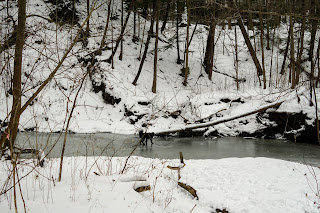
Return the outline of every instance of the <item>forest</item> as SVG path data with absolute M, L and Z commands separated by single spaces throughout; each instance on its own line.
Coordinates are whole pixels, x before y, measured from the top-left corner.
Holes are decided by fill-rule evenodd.
M 0 208 L 9 212 L 28 211 L 36 212 L 55 211 L 58 205 L 52 200 L 65 194 L 64 187 L 71 185 L 68 199 L 79 204 L 71 207 L 77 213 L 82 203 L 87 211 L 107 210 L 115 212 L 174 212 L 177 208 L 184 212 L 267 212 L 268 208 L 276 208 L 275 201 L 281 208 L 271 212 L 284 212 L 284 207 L 289 212 L 316 212 L 319 208 L 319 167 L 263 158 L 226 159 L 218 161 L 205 161 L 188 160 L 184 162 L 180 151 L 180 163 L 170 160 L 136 157 L 132 155 L 144 138 L 191 137 L 199 136 L 211 139 L 217 137 L 237 137 L 287 140 L 296 143 L 312 144 L 316 149 L 320 145 L 318 106 L 320 99 L 320 0 L 312 0 L 97 0 L 20 0 L 0 1 L 0 184 Z M 132 145 L 132 153 L 126 157 L 115 157 L 117 150 L 110 156 L 78 157 L 65 157 L 65 150 L 70 136 L 80 134 L 89 135 L 98 133 L 111 133 L 115 135 L 141 135 Z M 47 159 L 58 142 L 48 145 L 53 134 L 62 139 L 60 158 Z M 33 205 L 29 197 L 30 188 L 36 201 L 40 197 L 47 206 L 37 208 L 38 203 Z M 296 188 L 298 192 L 287 193 L 284 201 L 272 193 Z M 262 193 L 267 188 L 271 200 L 261 199 L 255 202 L 255 193 Z M 17 142 L 19 136 L 34 133 L 35 137 L 25 142 L 24 146 Z M 221 189 L 224 196 L 212 195 L 212 188 L 219 189 L 220 185 L 227 187 L 234 185 L 238 188 Z M 116 207 L 107 207 L 98 203 L 99 196 L 111 202 L 115 201 Z M 48 135 L 46 148 L 39 146 L 40 132 Z M 238 202 L 238 189 L 242 187 L 248 202 Z M 192 203 L 180 190 L 175 189 L 176 184 L 192 194 Z M 108 193 L 100 191 L 94 182 L 106 187 Z M 302 190 L 307 198 L 307 205 L 300 200 Z M 121 194 L 119 199 L 108 197 L 112 193 Z M 27 153 L 32 155 L 33 160 L 20 157 Z M 56 200 L 63 206 L 71 205 L 67 201 Z M 266 166 L 265 173 L 260 173 L 262 163 Z M 203 187 L 204 182 L 209 182 L 209 188 Z M 142 196 L 143 202 L 136 195 L 137 191 Z M 215 201 L 206 200 L 211 195 Z M 257 174 L 247 178 L 248 173 Z M 259 207 L 254 203 L 263 202 Z M 77 181 L 82 183 L 77 188 Z M 241 181 L 235 180 L 236 175 Z

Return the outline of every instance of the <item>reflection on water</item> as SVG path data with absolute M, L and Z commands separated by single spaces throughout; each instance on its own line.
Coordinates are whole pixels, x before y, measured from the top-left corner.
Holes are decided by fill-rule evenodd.
M 280 140 L 274 140 L 256 139 L 252 140 L 235 137 L 213 138 L 194 137 L 192 138 L 155 138 L 152 147 L 149 142 L 147 147 L 139 145 L 133 155 L 152 158 L 171 159 L 179 158 L 179 152 L 183 153 L 185 159 L 215 159 L 235 157 L 267 157 L 287 160 L 299 162 L 305 162 L 320 166 L 320 146 L 305 144 L 297 144 Z M 108 133 L 97 133 L 95 134 L 69 134 L 67 140 L 65 156 L 95 156 L 99 155 L 108 156 L 128 156 L 139 141 L 139 137 L 132 135 L 119 135 Z M 21 147 L 43 149 L 47 154 L 49 151 L 48 157 L 59 157 L 61 151 L 63 140 L 63 134 L 55 133 L 50 134 L 46 133 L 29 133 L 19 133 L 17 140 L 17 144 Z

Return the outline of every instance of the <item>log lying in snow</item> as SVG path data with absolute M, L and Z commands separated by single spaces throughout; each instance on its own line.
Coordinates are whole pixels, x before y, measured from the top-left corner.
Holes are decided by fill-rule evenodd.
M 131 175 L 123 175 L 120 179 L 121 182 L 128 182 L 141 181 L 145 181 L 147 180 L 145 175 L 141 174 L 135 174 Z
M 151 189 L 150 185 L 145 176 L 146 175 L 139 174 L 136 174 L 132 175 L 125 175 L 120 178 L 120 181 L 123 182 L 134 182 L 133 187 L 133 188 L 136 192 L 140 192 L 147 191 Z
M 188 125 L 184 127 L 182 127 L 178 129 L 172 129 L 167 131 L 155 132 L 153 133 L 156 135 L 160 136 L 168 134 L 180 132 L 194 129 L 207 127 L 212 126 L 234 120 L 240 118 L 244 117 L 260 112 L 262 112 L 270 108 L 278 107 L 286 100 L 283 100 L 281 101 L 269 104 L 257 109 L 257 110 L 252 111 L 237 115 L 226 118 L 219 119 L 215 121 L 199 124 Z
M 200 199 L 198 198 L 196 190 L 192 187 L 188 185 L 181 182 L 178 182 L 178 185 L 189 192 L 190 194 L 198 200 Z
M 136 192 L 150 191 L 149 190 L 151 189 L 150 185 L 148 181 L 138 181 L 140 182 L 135 182 L 133 188 Z

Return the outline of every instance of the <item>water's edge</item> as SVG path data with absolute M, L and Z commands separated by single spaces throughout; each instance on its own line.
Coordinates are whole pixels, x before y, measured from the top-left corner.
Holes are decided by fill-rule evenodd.
M 303 163 L 308 163 L 320 166 L 320 146 L 309 144 L 303 144 L 293 143 L 289 141 L 268 139 L 248 139 L 240 137 L 216 137 L 208 138 L 202 137 L 174 138 L 170 138 L 154 138 L 152 147 L 149 142 L 147 146 L 138 145 L 133 155 L 151 158 L 170 159 L 175 159 L 179 158 L 179 152 L 183 153 L 185 159 L 215 159 L 228 158 L 251 157 L 264 157 L 280 159 Z M 115 156 L 119 157 L 128 156 L 134 148 L 139 142 L 139 138 L 135 135 L 123 135 L 108 133 L 95 133 L 93 134 L 69 134 L 67 138 L 65 156 Z M 22 148 L 31 148 L 40 149 L 47 153 L 54 146 L 52 150 L 48 155 L 49 158 L 53 158 L 60 157 L 63 141 L 63 134 L 52 133 L 22 132 L 18 134 L 16 145 Z

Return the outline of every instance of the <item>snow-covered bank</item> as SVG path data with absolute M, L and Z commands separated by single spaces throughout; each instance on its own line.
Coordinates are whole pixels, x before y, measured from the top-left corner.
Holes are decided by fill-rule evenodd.
M 182 86 L 181 65 L 176 63 L 175 23 L 168 23 L 167 28 L 160 36 L 158 57 L 157 93 L 151 93 L 153 71 L 154 37 L 152 39 L 142 73 L 136 86 L 132 85 L 140 64 L 138 57 L 146 39 L 147 33 L 142 35 L 143 29 L 148 29 L 150 22 L 140 16 L 140 41 L 133 43 L 131 35 L 133 16 L 130 16 L 129 23 L 124 39 L 123 59 L 119 61 L 118 52 L 114 58 L 114 67 L 105 61 L 110 57 L 112 47 L 120 30 L 120 1 L 114 1 L 113 6 L 114 18 L 107 33 L 107 46 L 101 55 L 95 57 L 96 62 L 91 78 L 87 77 L 77 99 L 69 130 L 80 133 L 103 132 L 130 134 L 136 133 L 140 129 L 156 132 L 173 129 L 181 129 L 187 125 L 202 122 L 213 122 L 222 118 L 227 118 L 255 110 L 264 105 L 283 99 L 288 99 L 275 111 L 290 113 L 302 113 L 306 114 L 305 123 L 315 130 L 315 106 L 310 106 L 310 101 L 308 76 L 302 73 L 297 90 L 291 90 L 288 81 L 289 75 L 280 75 L 276 65 L 281 65 L 283 57 L 281 52 L 285 46 L 287 31 L 286 26 L 280 26 L 275 32 L 275 37 L 280 44 L 272 51 L 265 51 L 266 69 L 271 71 L 267 76 L 268 88 L 264 89 L 260 86 L 255 67 L 239 30 L 238 41 L 239 60 L 238 69 L 239 79 L 244 79 L 237 91 L 235 79 L 234 30 L 222 30 L 222 26 L 217 26 L 217 30 L 214 63 L 216 69 L 210 82 L 202 66 L 208 31 L 207 26 L 198 23 L 190 48 L 188 85 Z M 103 4 L 93 12 L 91 19 L 91 35 L 85 48 L 80 41 L 73 49 L 53 79 L 32 103 L 22 115 L 20 121 L 20 130 L 32 130 L 44 132 L 60 131 L 66 129 L 66 122 L 82 78 L 87 71 L 87 64 L 81 60 L 99 48 L 107 15 L 107 1 L 98 0 L 98 5 Z M 27 35 L 23 61 L 23 91 L 22 104 L 28 99 L 56 66 L 75 36 L 78 26 L 58 25 L 37 16 L 30 16 L 27 20 Z M 248 135 L 252 136 L 261 130 L 276 125 L 275 121 L 269 120 L 267 116 L 252 115 L 202 130 L 207 136 L 211 134 L 227 136 Z M 0 115 L 1 123 L 9 117 L 12 101 L 9 67 L 1 77 L 0 96 Z M 51 4 L 40 0 L 28 2 L 27 13 L 49 18 Z M 296 139 L 307 126 L 303 123 L 293 128 L 283 128 L 274 134 L 281 138 L 285 136 L 285 132 L 291 132 Z M 84 0 L 76 4 L 80 22 L 85 20 L 86 13 Z M 180 26 L 180 54 L 183 56 L 186 33 L 186 28 Z M 109 94 L 120 101 L 113 105 L 106 101 L 103 94 Z M 103 91 L 94 93 L 93 83 L 98 87 L 104 84 Z M 16 4 L 12 1 L 11 10 L 15 19 Z M 261 58 L 259 45 L 257 45 L 257 56 Z M 6 16 L 6 10 L 1 10 L 3 20 Z M 13 55 L 14 48 L 7 51 Z M 267 134 L 263 132 L 258 134 L 262 137 Z M 190 31 L 196 27 L 192 23 Z M 310 35 L 306 31 L 305 40 Z M 271 69 L 271 57 L 273 61 L 273 68 Z M 320 90 L 316 89 L 318 95 Z
M 306 212 L 311 213 L 320 212 L 319 182 L 320 174 L 319 168 L 286 161 L 264 158 L 234 158 L 215 160 L 185 160 L 186 165 L 181 171 L 181 177 L 180 181 L 194 187 L 200 200 L 195 199 L 183 189 L 177 186 L 177 171 L 167 169 L 168 165 L 173 166 L 178 165 L 179 160 L 165 160 L 131 157 L 123 175 L 119 174 L 125 164 L 125 158 L 91 157 L 74 157 L 72 158 L 65 158 L 61 183 L 57 181 L 59 162 L 58 158 L 47 161 L 44 168 L 34 166 L 31 160 L 24 160 L 18 167 L 21 189 L 26 206 L 27 212 L 172 212 L 216 212 L 216 209 L 226 209 L 231 213 L 242 212 L 251 213 L 281 213 L 285 212 L 296 213 Z M 0 195 L 0 212 L 14 212 L 13 194 L 11 189 L 5 194 Z M 11 168 L 10 161 L 0 161 L 0 183 L 2 187 L 1 192 L 11 187 L 12 180 L 7 185 L 3 185 L 9 174 L 7 168 Z M 144 184 L 150 184 L 150 191 L 138 193 L 134 189 L 136 178 L 144 180 Z M 18 187 L 17 190 L 17 199 L 19 211 L 23 212 L 23 204 Z M 34 169 L 30 174 L 24 177 L 31 169 Z

